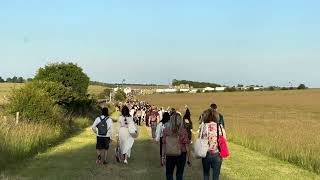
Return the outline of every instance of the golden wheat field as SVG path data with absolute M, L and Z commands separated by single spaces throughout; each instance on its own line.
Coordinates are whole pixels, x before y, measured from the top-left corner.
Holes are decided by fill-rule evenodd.
M 15 83 L 0 83 L 0 105 L 5 104 L 3 103 L 7 103 L 7 97 L 11 90 L 14 89 L 22 87 L 25 84 Z
M 196 94 L 178 94 L 156 95 L 151 95 L 139 97 L 140 99 L 166 108 L 167 106 L 174 107 L 182 111 L 187 104 L 191 111 L 194 125 L 198 127 L 198 118 L 201 112 L 207 108 L 213 102 L 217 103 L 220 112 L 224 115 L 225 119 L 227 133 L 229 140 L 233 142 L 295 164 L 315 172 L 320 173 L 320 103 L 320 89 L 296 91 L 279 91 L 257 92 L 212 93 Z

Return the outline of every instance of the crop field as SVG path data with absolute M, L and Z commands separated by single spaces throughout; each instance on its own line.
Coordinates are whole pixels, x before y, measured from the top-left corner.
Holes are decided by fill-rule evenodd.
M 0 105 L 5 104 L 7 102 L 7 98 L 6 97 L 10 92 L 13 89 L 18 88 L 23 86 L 23 84 L 15 83 L 0 83 Z
M 320 173 L 320 135 L 319 131 L 320 127 L 320 90 L 316 89 L 309 89 L 311 90 L 293 91 L 246 92 L 222 93 L 185 94 L 150 95 L 138 98 L 166 108 L 169 106 L 174 107 L 183 113 L 185 104 L 190 108 L 192 115 L 192 119 L 196 130 L 198 126 L 198 119 L 201 112 L 207 108 L 214 102 L 218 104 L 219 111 L 224 115 L 225 119 L 227 135 L 229 140 L 235 143 L 280 159 L 292 163 L 309 170 Z

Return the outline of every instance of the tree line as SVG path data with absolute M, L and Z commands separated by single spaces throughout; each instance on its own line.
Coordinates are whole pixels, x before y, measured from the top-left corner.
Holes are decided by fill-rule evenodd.
M 4 82 L 11 83 L 23 83 L 27 81 L 31 81 L 32 80 L 31 78 L 25 79 L 22 77 L 12 76 L 14 77 L 9 77 L 5 79 L 0 76 L 0 83 L 6 83 Z
M 193 81 L 185 80 L 179 80 L 176 79 L 172 80 L 172 85 L 174 86 L 178 86 L 182 84 L 189 84 L 189 86 L 192 86 L 194 88 L 202 88 L 211 87 L 215 88 L 217 87 L 221 87 L 221 85 L 219 84 L 214 83 L 202 82 Z

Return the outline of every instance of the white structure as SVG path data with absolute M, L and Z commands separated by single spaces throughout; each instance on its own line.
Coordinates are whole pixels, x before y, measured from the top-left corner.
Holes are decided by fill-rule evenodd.
M 209 87 L 207 87 L 203 89 L 203 92 L 214 91 L 215 91 L 215 88 Z
M 197 93 L 198 90 L 196 89 L 192 89 L 192 90 L 188 92 L 190 93 Z
M 179 89 L 180 92 L 189 92 L 191 90 L 189 89 Z
M 124 92 L 126 95 L 132 92 L 132 89 L 129 87 L 128 87 L 124 89 Z
M 227 88 L 225 87 L 217 87 L 216 86 L 215 91 L 223 91 Z
M 156 93 L 176 93 L 177 91 L 177 89 L 156 89 Z

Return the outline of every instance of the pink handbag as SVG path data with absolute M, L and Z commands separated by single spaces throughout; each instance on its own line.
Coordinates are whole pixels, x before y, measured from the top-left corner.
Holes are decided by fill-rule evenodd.
M 230 154 L 229 151 L 226 138 L 223 135 L 223 131 L 220 124 L 217 124 L 217 134 L 218 148 L 220 153 L 220 157 L 224 159 L 225 158 L 229 157 Z M 221 129 L 222 134 L 220 136 L 219 133 L 219 129 Z

